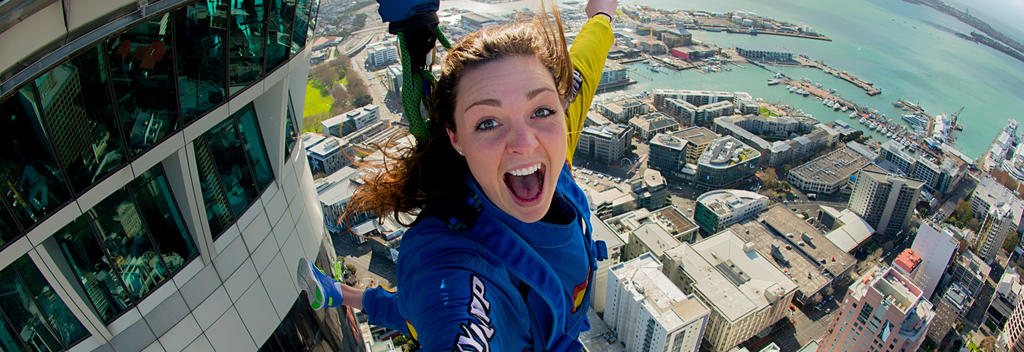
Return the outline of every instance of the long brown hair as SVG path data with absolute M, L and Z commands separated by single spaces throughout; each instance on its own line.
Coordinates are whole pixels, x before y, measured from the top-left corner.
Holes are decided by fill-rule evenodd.
M 467 224 L 475 220 L 475 213 L 469 209 L 465 179 L 469 172 L 465 159 L 456 152 L 448 139 L 446 129 L 455 131 L 454 112 L 456 94 L 460 78 L 466 70 L 500 58 L 524 55 L 536 56 L 552 75 L 564 108 L 569 100 L 573 70 L 560 17 L 557 8 L 552 8 L 554 24 L 542 7 L 542 12 L 531 21 L 481 29 L 467 36 L 450 51 L 444 60 L 441 74 L 433 90 L 428 108 L 429 114 L 429 138 L 418 142 L 414 148 L 396 148 L 392 145 L 376 148 L 385 156 L 382 160 L 368 163 L 364 162 L 356 166 L 373 170 L 363 176 L 363 185 L 358 188 L 348 204 L 340 222 L 360 214 L 369 213 L 378 217 L 393 216 L 397 222 L 407 225 L 398 217 L 399 213 L 420 212 L 417 220 L 427 215 L 438 216 L 446 220 L 452 215 Z

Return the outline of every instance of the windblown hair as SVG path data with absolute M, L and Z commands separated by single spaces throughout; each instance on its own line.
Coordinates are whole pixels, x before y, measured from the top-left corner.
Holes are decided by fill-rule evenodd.
M 465 186 L 465 179 L 470 173 L 465 159 L 456 152 L 449 141 L 446 129 L 455 130 L 454 114 L 455 100 L 461 77 L 467 70 L 501 58 L 527 55 L 537 57 L 553 78 L 563 106 L 567 106 L 570 94 L 573 70 L 559 13 L 553 8 L 554 24 L 544 9 L 533 20 L 496 27 L 484 28 L 467 36 L 450 51 L 444 60 L 441 74 L 432 92 L 429 103 L 429 139 L 418 141 L 416 146 L 395 151 L 394 145 L 377 146 L 378 151 L 385 155 L 382 161 L 358 163 L 359 168 L 374 170 L 363 176 L 363 184 L 356 190 L 339 222 L 367 213 L 379 218 L 392 215 L 398 223 L 409 226 L 397 216 L 401 213 L 418 213 L 416 223 L 425 216 L 437 216 L 447 220 L 453 216 L 470 225 L 476 218 L 467 202 L 468 190 Z

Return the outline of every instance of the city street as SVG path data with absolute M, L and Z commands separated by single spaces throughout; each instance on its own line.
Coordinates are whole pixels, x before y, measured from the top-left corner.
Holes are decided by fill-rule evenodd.
M 371 287 L 375 284 L 381 284 L 389 288 L 394 288 L 396 281 L 395 263 L 381 253 L 387 250 L 377 237 L 369 238 L 365 243 L 359 244 L 353 234 L 344 233 L 340 235 L 332 235 L 337 256 L 343 257 L 346 264 L 353 264 L 356 268 L 356 276 L 360 287 Z

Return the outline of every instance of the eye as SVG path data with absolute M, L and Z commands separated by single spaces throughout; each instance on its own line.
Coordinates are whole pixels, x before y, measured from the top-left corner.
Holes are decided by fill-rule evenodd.
M 492 129 L 498 126 L 498 123 L 493 119 L 485 119 L 477 124 L 476 126 L 476 130 L 479 131 L 484 131 Z
M 538 109 L 534 111 L 532 117 L 537 118 L 544 118 L 549 116 L 555 113 L 553 109 L 547 108 L 538 108 Z

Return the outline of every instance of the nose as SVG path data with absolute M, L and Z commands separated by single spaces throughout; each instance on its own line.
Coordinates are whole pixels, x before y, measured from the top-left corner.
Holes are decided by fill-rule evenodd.
M 517 124 L 512 124 L 506 146 L 507 151 L 512 154 L 521 155 L 529 155 L 539 144 L 538 137 L 535 130 L 526 124 L 521 123 Z

